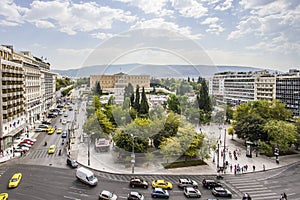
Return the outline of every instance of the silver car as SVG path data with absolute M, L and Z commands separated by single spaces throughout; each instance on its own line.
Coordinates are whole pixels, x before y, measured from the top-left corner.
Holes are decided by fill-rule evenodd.
M 201 193 L 199 189 L 192 187 L 185 187 L 184 190 L 184 195 L 189 198 L 193 198 L 194 197 L 199 198 L 201 197 Z

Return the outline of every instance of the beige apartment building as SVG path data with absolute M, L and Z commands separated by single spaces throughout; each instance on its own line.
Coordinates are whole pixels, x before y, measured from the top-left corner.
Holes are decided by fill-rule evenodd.
M 4 46 L 0 46 L 0 107 L 1 105 L 0 114 L 0 148 L 1 150 L 5 149 L 12 144 L 13 140 L 13 136 L 23 132 L 26 127 L 25 99 L 24 93 L 25 83 L 25 72 L 20 62 L 13 62 L 13 51 L 10 47 Z
M 0 150 L 4 150 L 11 145 L 16 137 L 32 128 L 34 123 L 38 120 L 42 120 L 44 115 L 49 108 L 55 104 L 55 82 L 57 74 L 50 72 L 50 64 L 39 58 L 32 56 L 29 51 L 17 51 L 13 49 L 13 46 L 7 45 L 0 45 L 0 115 Z

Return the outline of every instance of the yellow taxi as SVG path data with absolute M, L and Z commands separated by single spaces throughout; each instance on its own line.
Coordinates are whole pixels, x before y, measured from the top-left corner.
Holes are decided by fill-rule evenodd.
M 8 188 L 14 188 L 18 186 L 22 178 L 22 174 L 20 173 L 15 173 L 9 181 L 8 186 Z
M 55 153 L 56 149 L 56 145 L 51 145 L 48 150 L 48 154 L 52 154 Z
M 0 200 L 8 200 L 8 193 L 0 193 Z
M 64 125 L 68 123 L 67 122 L 64 118 L 62 121 L 63 126 Z
M 54 133 L 55 132 L 55 128 L 52 128 L 48 130 L 48 134 L 50 135 Z
M 61 134 L 62 132 L 62 128 L 58 128 L 56 132 L 58 133 L 56 134 Z
M 172 189 L 172 184 L 171 182 L 167 182 L 164 180 L 153 180 L 152 183 L 152 188 L 159 188 L 168 189 Z

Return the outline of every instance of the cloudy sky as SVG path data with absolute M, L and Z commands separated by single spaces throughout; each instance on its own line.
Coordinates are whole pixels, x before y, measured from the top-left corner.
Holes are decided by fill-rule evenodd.
M 55 69 L 62 69 L 79 68 L 83 66 L 96 64 L 139 63 L 166 64 L 204 64 L 249 66 L 260 67 L 285 71 L 290 68 L 300 69 L 300 0 L 294 0 L 96 0 L 92 1 L 62 0 L 44 1 L 0 0 L 0 43 L 13 45 L 16 50 L 29 50 L 36 56 L 46 58 Z

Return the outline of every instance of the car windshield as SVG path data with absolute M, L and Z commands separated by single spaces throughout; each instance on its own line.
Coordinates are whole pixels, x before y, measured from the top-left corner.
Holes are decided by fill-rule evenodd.
M 93 175 L 88 177 L 87 178 L 88 181 L 93 181 L 95 178 L 95 176 Z
M 11 182 L 17 182 L 19 180 L 17 178 L 13 178 L 12 177 Z

